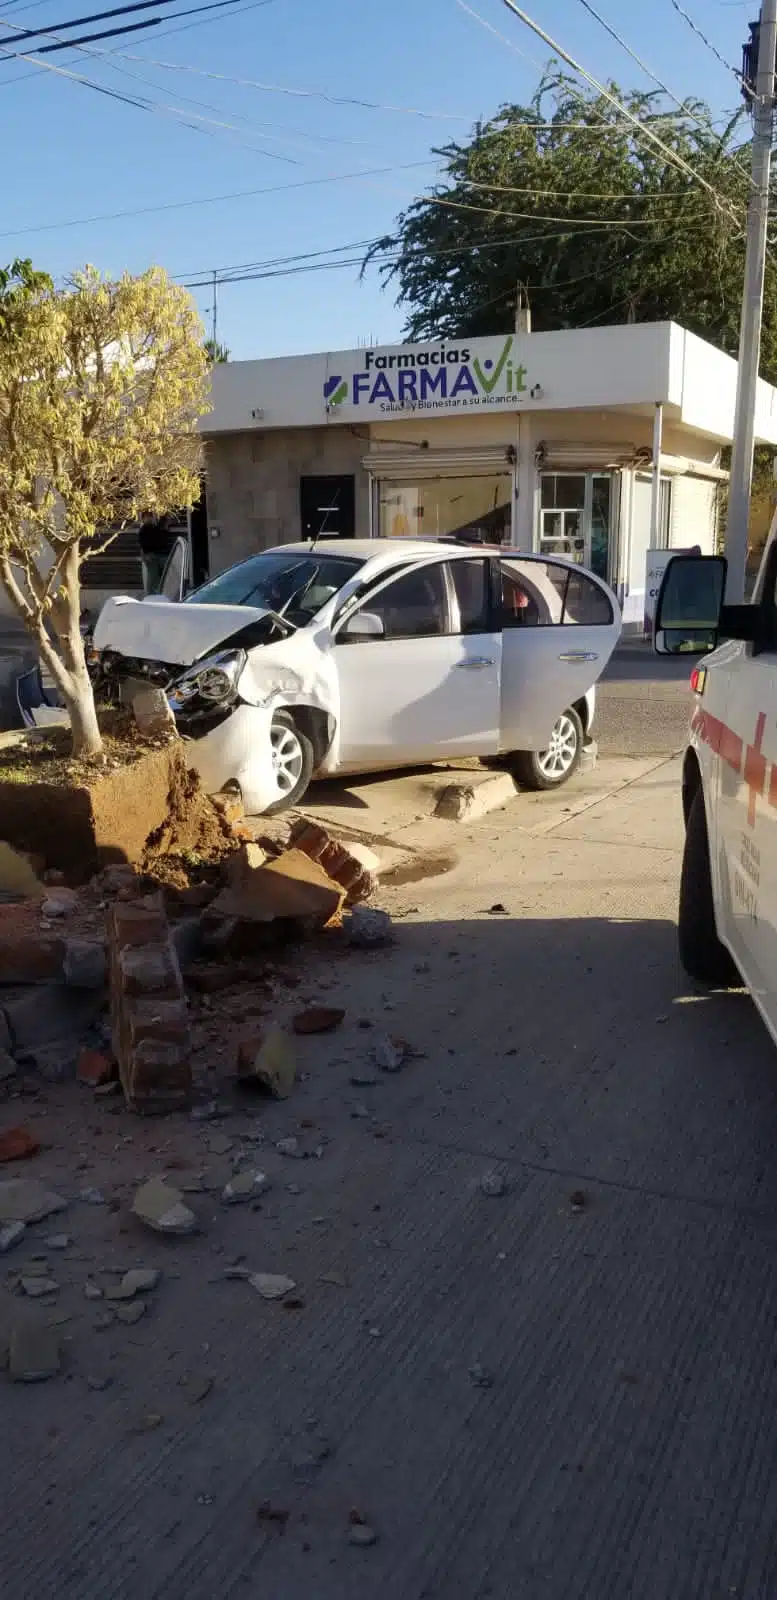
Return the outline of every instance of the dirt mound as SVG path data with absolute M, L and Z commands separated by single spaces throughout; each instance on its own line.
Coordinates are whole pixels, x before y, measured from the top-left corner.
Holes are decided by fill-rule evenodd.
M 161 824 L 148 836 L 142 860 L 143 873 L 173 887 L 182 887 L 218 879 L 223 862 L 238 848 L 240 842 L 223 813 L 203 791 L 197 774 L 187 767 L 183 750 L 177 750 L 172 754 L 166 814 Z

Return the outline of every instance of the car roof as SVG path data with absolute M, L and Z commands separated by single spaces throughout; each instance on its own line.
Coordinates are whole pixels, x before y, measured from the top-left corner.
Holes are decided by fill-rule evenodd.
M 390 567 L 393 561 L 411 559 L 474 558 L 498 554 L 504 557 L 530 562 L 550 560 L 555 564 L 578 572 L 582 571 L 601 587 L 607 587 L 602 580 L 588 568 L 569 558 L 559 555 L 546 556 L 509 545 L 465 544 L 432 537 L 421 539 L 375 537 L 360 540 L 325 536 L 317 540 L 283 544 L 258 553 L 310 553 L 314 548 L 316 554 L 325 552 L 331 555 L 362 562 L 373 562 Z
M 292 552 L 302 554 L 311 552 L 315 546 L 315 554 L 324 553 L 348 559 L 370 560 L 382 555 L 401 554 L 415 556 L 421 556 L 440 549 L 440 544 L 431 545 L 428 541 L 403 538 L 379 538 L 351 539 L 324 536 L 316 540 L 279 545 L 264 553 Z M 475 553 L 451 543 L 442 547 L 454 553 Z

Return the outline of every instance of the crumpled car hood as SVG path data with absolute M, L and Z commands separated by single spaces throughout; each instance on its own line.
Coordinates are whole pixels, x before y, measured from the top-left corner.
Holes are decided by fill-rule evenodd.
M 193 604 L 153 599 L 138 601 L 128 597 L 115 597 L 106 602 L 95 627 L 94 644 L 99 651 L 110 650 L 131 658 L 184 667 L 192 664 L 253 623 L 260 621 L 270 614 L 266 609 L 240 606 Z

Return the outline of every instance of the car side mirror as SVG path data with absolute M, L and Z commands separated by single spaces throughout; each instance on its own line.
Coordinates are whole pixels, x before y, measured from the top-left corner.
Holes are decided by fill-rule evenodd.
M 385 637 L 385 628 L 382 618 L 377 614 L 362 610 L 356 612 L 346 623 L 337 637 L 340 641 L 345 642 L 381 638 Z
M 722 628 L 727 562 L 722 556 L 677 555 L 669 561 L 665 570 L 656 607 L 654 634 L 654 650 L 661 655 L 687 654 L 702 655 L 715 650 Z

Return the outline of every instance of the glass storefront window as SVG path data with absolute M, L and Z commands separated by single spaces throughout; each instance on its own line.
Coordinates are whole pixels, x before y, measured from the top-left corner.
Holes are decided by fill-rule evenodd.
M 542 473 L 540 483 L 539 538 L 541 552 L 550 555 L 561 555 L 583 562 L 585 551 L 583 519 L 586 502 L 586 478 L 585 474 Z
M 564 511 L 574 509 L 582 511 L 585 502 L 586 486 L 586 476 L 563 473 L 544 473 L 541 479 L 541 505 L 543 509 Z
M 538 547 L 541 554 L 561 556 L 591 567 L 597 575 L 607 580 L 613 554 L 614 519 L 617 505 L 614 492 L 612 473 L 583 472 L 544 472 L 540 476 L 538 511 Z
M 512 474 L 449 476 L 410 482 L 379 481 L 379 534 L 383 537 L 460 537 L 488 543 L 509 542 L 511 532 Z

